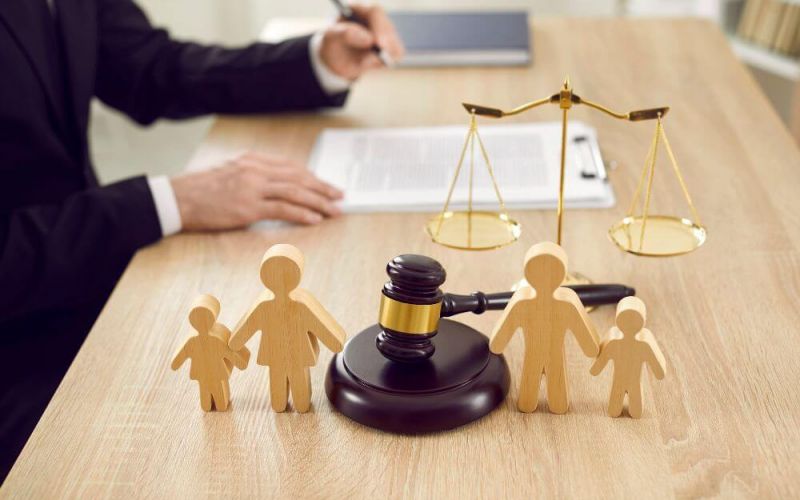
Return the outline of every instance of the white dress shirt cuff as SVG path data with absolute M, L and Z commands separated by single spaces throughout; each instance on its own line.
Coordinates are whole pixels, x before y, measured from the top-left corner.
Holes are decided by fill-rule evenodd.
M 154 177 L 147 177 L 148 184 L 152 195 L 160 224 L 162 231 L 164 237 L 177 233 L 182 229 L 182 223 L 180 213 L 174 191 L 167 176 L 156 176 Z
M 317 32 L 311 38 L 309 45 L 310 58 L 312 69 L 322 89 L 329 95 L 337 94 L 345 91 L 350 88 L 351 82 L 348 80 L 336 74 L 327 67 L 321 58 L 320 52 L 323 36 L 323 32 Z

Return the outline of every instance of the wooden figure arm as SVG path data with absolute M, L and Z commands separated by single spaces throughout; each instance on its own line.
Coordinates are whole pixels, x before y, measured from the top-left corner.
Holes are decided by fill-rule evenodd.
M 182 365 L 189 357 L 188 350 L 188 342 L 183 345 L 181 349 L 177 352 L 172 362 L 171 367 L 172 370 L 178 370 Z
M 585 355 L 589 357 L 596 357 L 599 352 L 599 346 L 600 340 L 594 325 L 588 315 L 576 292 L 570 289 L 564 288 L 560 288 L 556 291 L 561 295 L 562 300 L 566 300 L 572 304 L 571 310 L 568 318 L 570 331 L 572 331 Z
M 666 369 L 666 362 L 663 354 L 660 349 L 651 332 L 648 331 L 644 332 L 643 339 L 645 341 L 649 348 L 646 353 L 645 360 L 652 374 L 654 375 L 656 379 L 661 380 L 665 377 Z
M 262 302 L 257 302 L 240 321 L 235 328 L 232 336 L 228 344 L 231 350 L 237 352 L 242 350 L 247 341 L 259 330 L 259 326 L 257 323 L 258 316 L 257 311 Z
M 491 352 L 498 354 L 502 353 L 516 331 L 522 324 L 520 316 L 522 312 L 520 307 L 518 307 L 519 302 L 525 298 L 529 298 L 528 295 L 533 295 L 533 290 L 527 287 L 523 287 L 516 291 L 509 302 L 495 326 L 490 337 L 489 346 Z
M 609 351 L 607 348 L 608 346 L 609 340 L 607 340 L 602 342 L 599 352 L 598 356 L 590 369 L 590 373 L 594 376 L 599 375 L 604 369 L 610 360 Z
M 316 337 L 330 350 L 335 353 L 341 352 L 347 336 L 344 330 L 327 310 L 309 293 L 304 290 L 296 290 L 296 299 L 303 304 L 306 310 L 304 319 L 308 327 L 308 331 Z
M 250 356 L 250 352 L 246 347 L 242 347 L 239 351 L 235 351 L 229 347 L 227 352 L 225 353 L 224 357 L 231 361 L 238 369 L 243 370 L 247 368 L 249 362 Z

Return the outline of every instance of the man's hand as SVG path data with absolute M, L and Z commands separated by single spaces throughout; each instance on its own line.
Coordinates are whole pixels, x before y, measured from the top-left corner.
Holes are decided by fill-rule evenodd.
M 349 80 L 354 80 L 369 69 L 383 66 L 377 55 L 370 48 L 375 44 L 387 51 L 394 61 L 399 60 L 404 55 L 405 50 L 393 25 L 383 9 L 379 6 L 351 5 L 352 10 L 358 17 L 367 21 L 369 29 L 358 24 L 341 20 L 324 31 L 320 52 L 321 61 L 332 71 L 338 75 Z
M 342 192 L 317 178 L 303 166 L 287 160 L 255 153 L 248 153 L 211 170 L 186 174 L 171 179 L 181 217 L 183 230 L 222 230 L 242 227 L 263 219 L 274 219 L 303 224 L 316 224 L 325 218 L 338 215 L 340 211 L 334 202 L 342 198 Z

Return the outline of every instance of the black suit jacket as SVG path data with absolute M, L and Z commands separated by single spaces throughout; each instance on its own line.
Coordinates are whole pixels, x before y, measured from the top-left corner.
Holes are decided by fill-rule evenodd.
M 237 50 L 172 41 L 166 32 L 152 27 L 140 9 L 131 0 L 54 0 L 55 17 L 51 16 L 45 0 L 0 0 L 0 350 L 4 359 L 0 364 L 0 474 L 2 480 L 72 359 L 108 294 L 135 251 L 161 238 L 161 231 L 152 197 L 144 176 L 98 187 L 89 154 L 87 131 L 90 100 L 95 96 L 144 125 L 162 117 L 175 119 L 211 113 L 257 113 L 343 104 L 345 95 L 328 96 L 319 86 L 309 61 L 308 36 L 276 44 L 256 44 Z

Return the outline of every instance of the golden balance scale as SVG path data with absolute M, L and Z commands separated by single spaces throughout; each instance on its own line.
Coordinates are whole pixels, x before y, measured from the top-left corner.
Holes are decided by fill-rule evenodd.
M 427 223 L 426 230 L 434 242 L 453 248 L 468 250 L 486 250 L 502 247 L 517 240 L 521 232 L 520 225 L 509 216 L 504 203 L 487 153 L 477 128 L 476 115 L 497 118 L 516 115 L 546 104 L 558 104 L 562 112 L 562 125 L 559 186 L 557 210 L 557 229 L 556 242 L 561 246 L 562 238 L 566 144 L 567 139 L 568 113 L 572 106 L 582 104 L 618 119 L 634 122 L 656 119 L 656 130 L 632 201 L 626 216 L 611 227 L 608 232 L 609 238 L 622 250 L 635 255 L 661 257 L 680 255 L 693 251 L 704 243 L 707 233 L 701 223 L 664 130 L 662 120 L 669 108 L 663 107 L 619 113 L 574 94 L 567 77 L 559 93 L 528 103 L 508 111 L 467 103 L 462 104 L 470 114 L 469 129 L 442 211 Z M 681 217 L 649 214 L 658 147 L 662 141 L 691 212 L 692 220 Z M 473 210 L 473 180 L 475 149 L 476 141 L 489 174 L 499 206 L 499 212 Z M 450 211 L 451 200 L 467 151 L 469 151 L 469 185 L 466 211 Z M 568 283 L 589 282 L 584 277 L 572 276 Z M 639 200 L 643 201 L 641 213 L 635 214 Z M 643 200 L 641 195 L 647 179 Z

